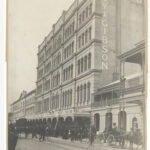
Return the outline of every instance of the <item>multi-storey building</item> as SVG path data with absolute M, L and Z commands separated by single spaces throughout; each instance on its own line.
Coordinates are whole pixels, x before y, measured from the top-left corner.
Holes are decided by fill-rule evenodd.
M 25 118 L 28 119 L 33 119 L 35 115 L 35 101 L 36 103 L 35 99 L 35 95 L 36 91 L 35 89 L 26 94 L 25 105 Z
M 116 124 L 120 130 L 129 131 L 136 126 L 139 129 L 143 132 L 144 132 L 144 111 L 145 85 L 144 77 L 145 71 L 144 67 L 145 65 L 145 45 L 144 41 L 141 42 L 136 44 L 134 48 L 124 53 L 119 56 L 121 64 L 120 70 L 121 68 L 120 80 L 117 80 L 97 90 L 94 101 L 92 104 L 92 109 L 93 123 L 95 123 L 97 130 L 101 131 L 102 132 L 107 129 L 111 128 L 113 123 L 117 123 Z M 129 71 L 128 70 L 128 66 L 129 64 L 132 68 L 136 68 Z
M 97 89 L 102 87 L 118 79 L 119 79 L 120 69 L 120 63 L 118 56 L 134 46 L 134 44 L 144 39 L 144 25 L 143 21 L 144 11 L 144 5 L 143 1 L 129 0 L 116 0 L 112 1 L 106 0 L 107 1 L 99 0 L 76 0 L 67 11 L 63 11 L 61 16 L 53 26 L 52 30 L 45 38 L 38 48 L 37 84 L 36 103 L 36 118 L 48 118 L 56 120 L 60 117 L 64 119 L 68 117 L 72 119 L 83 116 L 90 116 L 92 109 L 92 102 Z M 133 19 L 134 16 L 137 19 Z
M 26 91 L 22 91 L 20 95 L 19 99 L 12 103 L 10 107 L 12 115 L 12 118 L 11 116 L 12 119 L 10 119 L 14 121 L 21 118 L 24 118 L 25 116 L 25 101 Z
M 24 118 L 29 119 L 33 119 L 35 116 L 35 95 L 36 91 L 35 89 L 33 90 L 28 93 L 25 91 L 21 92 L 19 99 L 12 103 L 10 107 L 11 110 L 10 111 L 11 118 L 10 121 L 14 121 L 13 122 L 19 119 Z

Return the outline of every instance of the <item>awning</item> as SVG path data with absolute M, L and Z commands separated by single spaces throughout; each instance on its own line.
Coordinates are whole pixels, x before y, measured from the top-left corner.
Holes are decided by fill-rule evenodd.
M 74 117 L 90 117 L 92 115 L 88 112 L 76 112 L 75 114 L 74 112 Z

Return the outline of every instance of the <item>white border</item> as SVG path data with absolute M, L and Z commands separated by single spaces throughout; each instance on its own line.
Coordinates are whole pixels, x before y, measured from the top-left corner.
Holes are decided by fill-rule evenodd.
M 6 40 L 6 0 L 0 0 L 0 150 L 6 150 L 6 63 L 5 58 L 6 58 L 5 54 L 6 44 L 5 38 Z M 149 129 L 150 125 L 150 116 L 149 118 L 150 110 L 150 74 L 148 74 L 148 89 L 147 102 L 147 150 L 149 150 L 150 146 L 150 142 L 149 143 L 148 141 L 150 141 L 150 135 Z M 148 64 L 150 64 L 150 52 L 147 49 L 148 55 Z M 148 27 L 150 23 L 150 11 L 148 11 Z M 150 37 L 148 36 L 148 49 L 150 46 Z M 149 36 L 150 35 L 150 31 L 148 29 L 148 34 Z M 148 70 L 150 70 L 150 65 L 148 66 Z M 148 9 L 150 9 L 150 7 L 148 4 Z M 148 2 L 150 0 L 147 0 L 147 4 Z
M 0 150 L 6 150 L 6 63 L 5 58 L 6 40 L 5 41 L 6 37 L 6 0 L 0 0 Z

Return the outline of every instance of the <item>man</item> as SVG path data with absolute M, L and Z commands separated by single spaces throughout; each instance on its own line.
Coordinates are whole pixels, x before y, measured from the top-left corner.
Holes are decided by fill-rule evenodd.
M 92 146 L 93 145 L 96 134 L 96 130 L 95 126 L 91 126 L 89 132 L 89 137 L 90 145 L 88 146 Z
M 41 141 L 41 138 L 44 142 L 45 138 L 45 129 L 44 125 L 41 125 L 40 128 L 40 136 L 39 141 Z

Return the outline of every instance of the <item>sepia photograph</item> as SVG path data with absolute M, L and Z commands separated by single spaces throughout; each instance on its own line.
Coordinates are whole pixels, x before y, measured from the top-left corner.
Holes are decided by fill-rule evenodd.
M 7 110 L 8 115 L 7 120 L 7 149 L 10 150 L 105 150 L 146 150 L 146 117 L 147 65 L 146 28 L 147 20 L 146 15 L 147 0 L 7 0 L 7 80 Z

